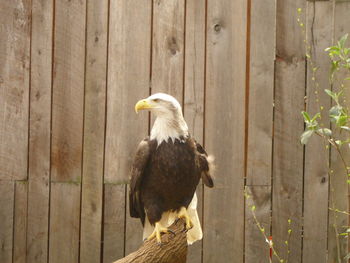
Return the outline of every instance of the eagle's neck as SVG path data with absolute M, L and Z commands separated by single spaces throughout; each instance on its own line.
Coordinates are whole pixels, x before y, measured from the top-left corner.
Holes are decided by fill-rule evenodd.
M 180 137 L 188 138 L 188 127 L 181 113 L 177 113 L 172 116 L 163 115 L 157 116 L 157 117 L 152 128 L 151 133 L 150 140 L 156 139 L 157 140 L 157 144 L 159 145 L 164 141 L 168 142 L 169 137 L 174 143 L 176 138 L 180 140 Z

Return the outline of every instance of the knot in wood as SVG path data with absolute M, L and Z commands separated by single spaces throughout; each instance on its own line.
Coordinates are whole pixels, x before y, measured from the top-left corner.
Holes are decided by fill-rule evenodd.
M 176 55 L 176 54 L 179 50 L 179 45 L 178 47 L 177 41 L 175 37 L 172 37 L 168 39 L 168 48 L 170 52 L 172 55 Z
M 218 33 L 221 31 L 222 27 L 219 23 L 216 23 L 214 26 L 214 31 Z

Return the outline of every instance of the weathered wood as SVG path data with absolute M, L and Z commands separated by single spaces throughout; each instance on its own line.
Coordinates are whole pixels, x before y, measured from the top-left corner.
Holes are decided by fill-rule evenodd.
M 274 79 L 275 42 L 276 4 L 272 1 L 266 2 L 257 0 L 253 0 L 251 4 L 250 40 L 248 44 L 250 44 L 250 57 L 249 66 L 250 70 L 249 75 L 249 91 L 248 112 L 248 131 L 247 178 L 247 185 L 259 185 L 266 186 L 271 185 L 272 143 L 273 113 Z M 261 17 L 264 17 L 264 23 L 261 23 Z
M 149 241 L 144 242 L 142 246 L 136 251 L 130 254 L 124 258 L 116 261 L 114 263 L 175 263 L 186 263 L 187 249 L 187 244 L 186 233 L 184 230 L 184 224 L 186 223 L 182 220 L 177 220 L 173 225 L 168 228 L 176 234 L 167 233 L 162 235 L 162 244 L 158 245 L 155 238 Z
M 104 205 L 103 246 L 103 263 L 109 263 L 116 259 L 124 256 L 125 220 L 125 195 L 125 185 L 104 184 Z
M 27 263 L 26 259 L 27 255 L 26 251 L 27 231 L 27 203 L 28 181 L 15 181 L 15 189 L 14 212 L 14 221 L 13 225 L 14 229 L 13 244 L 13 263 Z
M 108 1 L 95 0 L 87 2 L 87 17 L 86 54 L 85 95 L 84 120 L 84 138 L 83 161 L 82 198 L 80 241 L 80 262 L 100 262 L 101 254 L 102 226 L 103 183 L 104 147 L 106 96 L 107 50 L 108 6 Z
M 250 36 L 247 44 L 249 49 L 249 64 L 247 97 L 246 106 L 248 110 L 247 114 L 247 153 L 246 182 L 251 192 L 251 200 L 246 201 L 248 206 L 251 203 L 256 206 L 256 212 L 258 219 L 262 224 L 266 230 L 266 234 L 269 235 L 271 215 L 271 174 L 272 170 L 273 118 L 274 80 L 275 39 L 276 13 L 276 3 L 272 1 L 265 2 L 257 0 L 252 0 L 250 8 L 250 23 L 249 32 Z M 264 238 L 255 224 L 250 211 L 249 207 L 246 207 L 245 220 L 245 262 L 268 262 L 269 258 L 269 249 Z M 262 17 L 264 18 L 264 23 L 260 22 Z
M 29 144 L 28 190 L 28 211 L 27 234 L 27 257 L 26 259 L 28 263 L 46 263 L 48 256 L 48 234 L 49 212 L 49 195 L 50 187 L 49 183 L 50 171 L 51 106 L 52 71 L 53 19 L 53 0 L 49 1 L 43 0 L 32 0 L 32 27 L 31 50 L 31 65 L 30 122 L 29 129 L 30 133 Z
M 270 237 L 271 216 L 270 218 L 271 208 L 271 186 L 254 185 L 252 186 L 247 186 L 246 190 L 249 197 L 246 201 L 245 214 L 245 262 L 269 262 L 270 253 L 270 249 L 266 241 L 264 236 L 261 232 L 256 224 L 252 212 L 253 205 L 255 208 L 254 212 L 258 221 L 265 231 L 266 236 Z
M 149 92 L 151 49 L 150 45 L 151 41 L 151 18 L 152 2 L 139 0 L 135 1 L 111 0 L 110 4 L 109 43 L 109 58 L 119 58 L 117 59 L 108 59 L 108 91 L 106 148 L 105 167 L 105 182 L 122 184 L 128 182 L 131 165 L 137 146 L 142 139 L 147 136 L 148 128 L 148 115 L 144 113 L 137 115 L 134 112 L 134 106 L 137 101 L 148 96 Z M 134 228 L 128 228 L 126 233 L 120 233 L 120 235 L 127 235 L 124 240 L 126 240 L 125 249 L 128 247 L 133 248 L 135 244 L 142 242 L 141 233 L 142 228 L 140 223 L 139 226 Z M 126 214 L 126 220 L 130 219 L 129 214 Z
M 14 216 L 13 218 L 14 212 L 14 195 L 15 197 L 14 188 L 14 181 L 0 181 L 0 220 L 1 224 L 0 231 L 0 262 L 5 263 L 12 263 L 13 251 L 13 230 L 14 224 L 13 226 Z
M 136 115 L 134 112 L 134 105 L 140 99 L 149 96 L 150 55 L 151 19 L 151 1 L 146 1 L 140 0 L 134 1 L 110 0 L 110 7 L 109 35 L 108 72 L 107 126 L 105 158 L 105 182 L 114 183 L 128 182 L 131 163 L 138 144 L 147 135 L 148 125 L 148 118 L 147 114 L 142 114 Z
M 17 0 L 13 1 L 1 1 L 0 6 L 0 81 L 0 88 L 1 92 L 0 101 L 0 124 L 0 146 L 0 179 L 7 180 L 11 179 L 18 180 L 23 180 L 27 178 L 27 168 L 28 128 L 29 76 L 30 52 L 30 20 L 31 6 L 30 1 Z
M 205 6 L 205 0 L 199 1 L 186 1 L 185 4 L 186 12 L 185 23 L 185 44 L 184 87 L 184 103 L 183 107 L 185 119 L 189 127 L 189 131 L 195 138 L 199 142 L 204 145 L 203 135 L 204 131 L 204 97 L 205 77 L 204 73 L 205 67 L 205 17 L 206 13 Z M 188 252 L 187 263 L 202 263 L 202 241 L 198 241 L 188 247 Z M 197 209 L 201 224 L 203 221 L 203 185 L 201 181 L 197 188 L 197 192 L 198 204 Z
M 304 221 L 303 244 L 303 262 L 315 262 L 323 263 L 327 262 L 327 238 L 328 216 L 328 172 L 329 150 L 325 149 L 325 144 L 321 138 L 316 136 L 311 138 L 305 147 L 304 172 Z M 330 46 L 332 42 L 332 36 L 333 2 L 309 2 L 305 11 L 307 15 L 306 25 L 307 43 L 312 48 L 308 52 L 311 56 L 312 64 L 309 60 L 307 71 L 307 92 L 306 109 L 312 116 L 319 111 L 321 106 L 328 110 L 330 105 L 330 99 L 323 89 L 330 89 L 329 78 L 329 57 L 324 51 L 326 47 Z M 322 120 L 324 127 L 329 127 L 328 111 L 324 110 L 322 113 Z M 312 67 L 318 67 L 318 68 L 313 77 L 313 71 Z M 315 76 L 315 81 L 312 80 Z
M 243 193 L 244 183 L 244 141 L 245 107 L 246 59 L 246 33 L 247 5 L 246 1 L 214 0 L 208 0 L 207 19 L 207 55 L 206 68 L 205 143 L 207 151 L 216 157 L 216 168 L 215 187 L 211 189 L 205 189 L 204 196 L 204 223 L 203 262 L 243 262 L 244 218 L 240 215 L 244 214 L 244 197 Z
M 287 259 L 287 254 L 285 242 L 287 238 L 289 226 L 288 219 L 292 220 L 291 226 L 293 233 L 289 243 L 290 253 L 288 262 L 294 263 L 301 262 L 302 232 L 302 222 L 303 168 L 303 147 L 300 143 L 300 136 L 304 129 L 303 120 L 300 113 L 304 108 L 305 84 L 305 59 L 304 41 L 305 37 L 297 20 L 298 14 L 297 9 L 300 8 L 305 11 L 306 1 L 302 0 L 277 1 L 277 18 L 276 25 L 277 51 L 275 81 L 275 108 L 274 131 L 273 170 L 273 190 L 272 231 L 273 241 L 277 250 L 282 258 Z M 302 21 L 305 21 L 305 14 L 301 15 Z
M 84 87 L 85 55 L 85 23 L 86 7 L 85 2 L 77 1 L 55 1 L 55 12 L 54 43 L 54 61 L 52 107 L 52 132 L 51 157 L 50 227 L 49 254 L 49 262 L 77 262 L 79 255 L 80 198 L 80 187 L 82 164 L 83 118 Z
M 329 204 L 332 208 L 333 201 L 336 208 L 342 211 L 349 211 L 349 191 L 347 181 L 348 177 L 340 156 L 334 148 L 331 149 L 331 167 L 333 171 L 330 184 L 330 200 Z M 349 216 L 339 213 L 334 214 L 331 210 L 329 213 L 328 248 L 328 263 L 339 262 L 349 251 L 348 237 L 343 236 L 339 236 L 339 247 L 337 244 L 337 240 L 334 225 L 334 216 L 336 216 L 336 222 L 338 233 L 344 232 L 349 224 Z M 334 39 L 333 44 L 336 44 L 341 37 L 350 32 L 350 18 L 349 14 L 350 6 L 350 2 L 337 2 L 335 3 L 334 18 Z M 340 91 L 339 86 L 342 81 L 342 79 L 349 76 L 348 72 L 341 72 L 338 75 L 339 83 L 337 80 L 333 86 L 333 91 Z M 349 147 L 342 147 L 341 151 L 348 166 L 350 162 L 350 151 Z M 349 102 L 350 93 L 349 89 L 345 89 L 344 95 L 347 102 L 341 102 L 349 108 Z M 339 135 L 338 133 L 337 137 L 343 139 L 348 138 L 348 134 Z M 346 46 L 350 47 L 350 42 L 348 39 Z M 338 248 L 340 252 L 340 257 L 338 257 Z
M 160 0 L 153 0 L 153 29 L 152 52 L 152 93 L 161 92 L 167 93 L 175 97 L 182 105 L 183 99 L 183 77 L 184 55 L 184 27 L 185 5 L 185 0 L 176 0 L 172 1 Z
M 132 218 L 130 217 L 129 206 L 129 187 L 127 184 L 126 189 L 127 194 L 126 197 L 127 197 L 126 204 L 126 214 L 125 241 L 125 255 L 130 254 L 130 253 L 138 248 L 142 242 L 143 234 L 143 230 L 141 222 L 139 218 Z
M 80 184 L 70 183 L 52 182 L 51 185 L 50 208 L 50 222 L 49 259 L 49 263 L 68 262 L 78 262 L 79 252 L 79 232 L 80 202 Z
M 54 49 L 54 60 L 52 110 L 52 141 L 51 164 L 51 181 L 76 181 L 81 181 L 82 144 L 83 138 L 83 118 L 85 51 L 85 24 L 86 6 L 85 1 L 57 1 L 55 8 Z

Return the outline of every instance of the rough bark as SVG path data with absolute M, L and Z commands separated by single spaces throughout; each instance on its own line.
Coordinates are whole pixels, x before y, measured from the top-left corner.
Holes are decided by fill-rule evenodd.
M 175 232 L 175 235 L 168 233 L 162 235 L 162 245 L 157 244 L 156 239 L 153 239 L 149 241 L 145 241 L 138 250 L 132 253 L 125 257 L 114 262 L 115 263 L 185 263 L 187 255 L 187 243 L 186 234 L 184 230 L 184 225 L 185 223 L 182 219 L 175 222 L 169 229 Z

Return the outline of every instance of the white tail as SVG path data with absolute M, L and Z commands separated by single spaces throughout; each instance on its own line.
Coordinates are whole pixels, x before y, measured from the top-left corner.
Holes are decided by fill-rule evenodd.
M 193 228 L 190 229 L 187 233 L 187 241 L 189 245 L 193 244 L 196 241 L 201 240 L 203 235 L 197 211 L 197 197 L 196 193 L 195 193 L 191 202 L 187 210 L 188 213 L 193 224 Z M 177 218 L 177 213 L 175 212 L 164 212 L 161 219 L 160 224 L 165 227 L 168 227 L 174 223 L 174 222 Z M 146 215 L 143 234 L 143 239 L 145 239 L 150 235 L 151 235 L 155 227 L 151 225 Z

